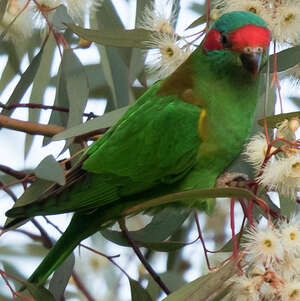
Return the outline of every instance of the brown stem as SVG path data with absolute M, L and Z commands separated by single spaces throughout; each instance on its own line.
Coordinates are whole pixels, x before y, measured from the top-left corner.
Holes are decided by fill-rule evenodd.
M 46 125 L 28 121 L 23 121 L 15 119 L 2 115 L 0 115 L 0 127 L 2 127 L 10 129 L 27 133 L 33 135 L 41 135 L 49 137 L 52 137 L 57 134 L 65 130 L 65 128 L 61 126 L 53 125 Z M 105 133 L 109 128 L 101 128 L 76 137 L 75 140 L 76 143 L 80 143 L 84 140 L 97 140 L 101 134 Z
M 144 266 L 147 270 L 154 280 L 167 295 L 171 294 L 170 293 L 170 291 L 161 279 L 153 269 L 147 261 L 143 255 L 139 248 L 136 244 L 134 240 L 132 240 L 128 231 L 125 224 L 125 220 L 123 219 L 119 221 L 119 223 L 120 227 L 124 235 L 133 249 L 139 259 Z
M 32 173 L 28 173 L 20 171 L 17 171 L 7 166 L 3 165 L 0 164 L 0 171 L 11 176 L 17 178 L 15 179 L 21 180 L 29 176 L 30 176 L 34 175 Z
M 47 233 L 39 223 L 33 218 L 32 217 L 31 221 L 34 225 L 39 231 L 41 235 L 41 240 L 45 248 L 49 249 L 52 248 L 53 244 L 48 234 Z
M 7 187 L 1 180 L 0 182 L 0 189 L 1 189 L 9 195 L 13 200 L 15 202 L 17 201 L 17 197 L 16 196 L 9 187 Z
M 79 277 L 75 271 L 73 269 L 72 276 L 74 281 L 77 287 L 83 294 L 87 299 L 89 301 L 96 301 L 90 294 L 81 281 Z
M 0 115 L 0 127 L 4 127 L 10 129 L 23 132 L 30 134 L 36 134 L 43 135 L 49 137 L 51 137 L 58 133 L 63 131 L 64 127 L 59 126 L 55 125 L 45 125 L 33 122 L 27 121 L 23 121 L 15 119 L 2 115 Z
M 12 110 L 17 108 L 21 108 L 40 109 L 47 110 L 49 109 L 68 113 L 69 111 L 69 109 L 64 107 L 56 106 L 52 106 L 40 104 L 33 103 L 21 104 L 13 104 L 8 106 L 4 104 L 0 103 L 0 107 L 4 109 L 5 110 Z M 90 118 L 94 118 L 99 116 L 94 114 L 95 113 L 89 112 L 91 113 L 83 113 L 83 116 Z

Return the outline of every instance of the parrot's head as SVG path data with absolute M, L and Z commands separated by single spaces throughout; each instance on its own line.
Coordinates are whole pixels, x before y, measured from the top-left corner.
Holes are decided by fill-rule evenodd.
M 262 65 L 266 62 L 268 48 L 271 38 L 271 34 L 264 20 L 256 14 L 243 11 L 234 11 L 223 15 L 215 22 L 206 36 L 202 44 L 202 49 L 205 54 L 210 55 L 218 60 L 220 60 L 224 63 L 230 64 L 234 67 L 242 68 L 243 69 L 254 75 L 258 74 Z

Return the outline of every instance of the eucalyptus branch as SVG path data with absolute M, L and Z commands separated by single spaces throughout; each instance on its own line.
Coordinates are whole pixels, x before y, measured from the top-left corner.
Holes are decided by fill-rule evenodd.
M 91 295 L 87 289 L 85 287 L 81 281 L 79 277 L 75 271 L 73 269 L 72 275 L 74 282 L 77 287 L 87 299 L 89 301 L 96 301 Z
M 131 238 L 129 233 L 126 227 L 124 218 L 123 220 L 122 218 L 119 222 L 120 227 L 124 235 L 133 249 L 139 259 L 154 280 L 164 292 L 168 295 L 170 294 L 170 291 L 165 284 L 147 261 L 133 239 Z
M 13 177 L 19 180 L 24 180 L 22 179 L 35 175 L 32 173 L 28 173 L 21 171 L 17 171 L 7 166 L 3 165 L 0 164 L 0 171 Z
M 45 125 L 34 122 L 17 120 L 3 115 L 0 115 L 0 127 L 2 127 L 14 130 L 23 132 L 34 135 L 35 134 L 51 137 L 61 132 L 65 129 L 64 127 L 55 125 Z
M 42 135 L 48 137 L 52 137 L 57 134 L 65 130 L 65 128 L 61 126 L 55 125 L 46 125 L 34 122 L 17 120 L 0 114 L 0 127 L 2 127 L 18 131 L 24 132 L 28 134 L 35 135 Z M 75 139 L 75 143 L 80 143 L 85 140 L 97 140 L 101 134 L 105 133 L 109 128 L 101 128 L 76 137 Z
M 1 189 L 9 195 L 13 200 L 15 202 L 17 201 L 17 197 L 16 196 L 9 187 L 7 187 L 4 183 L 0 181 L 0 189 Z
M 22 104 L 23 103 L 8 105 L 8 106 L 2 103 L 0 103 L 0 108 L 2 108 L 5 110 L 9 110 L 7 111 L 13 110 L 17 108 L 25 108 L 34 109 L 53 110 L 62 112 L 69 113 L 69 109 L 64 107 L 56 106 L 43 105 L 43 104 L 30 103 Z M 92 112 L 88 113 L 83 113 L 82 115 L 89 118 L 89 119 L 97 117 L 100 117 Z

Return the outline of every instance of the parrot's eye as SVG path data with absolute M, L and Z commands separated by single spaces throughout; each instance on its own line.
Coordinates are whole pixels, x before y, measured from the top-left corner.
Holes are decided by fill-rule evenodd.
M 231 47 L 231 43 L 229 37 L 226 33 L 222 32 L 221 33 L 220 42 L 221 42 L 224 48 L 229 48 Z

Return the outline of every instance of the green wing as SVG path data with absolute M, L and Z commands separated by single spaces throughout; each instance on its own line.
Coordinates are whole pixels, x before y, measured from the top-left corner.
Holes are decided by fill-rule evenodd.
M 159 82 L 140 98 L 135 106 L 133 106 L 105 136 L 97 141 L 85 152 L 89 156 L 83 164 L 83 169 L 95 173 L 111 173 L 123 177 L 128 177 L 134 182 L 140 182 L 140 181 L 153 183 L 160 182 L 172 182 L 172 178 L 177 179 L 196 163 L 196 156 L 200 142 L 197 130 L 200 113 L 200 108 L 182 101 L 176 95 L 164 96 L 157 96 L 156 92 L 159 87 Z
M 169 184 L 180 180 L 191 170 L 196 163 L 197 152 L 201 142 L 197 132 L 200 108 L 182 101 L 176 95 L 162 96 L 155 95 L 161 83 L 157 83 L 146 92 L 103 137 L 92 144 L 85 153 L 85 159 L 80 169 L 76 169 L 68 174 L 66 186 L 55 185 L 37 201 L 23 207 L 16 207 L 7 212 L 7 216 L 16 217 L 63 213 L 73 211 L 88 211 L 118 200 L 123 197 L 135 194 L 149 189 L 161 184 Z

